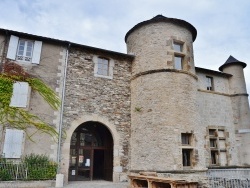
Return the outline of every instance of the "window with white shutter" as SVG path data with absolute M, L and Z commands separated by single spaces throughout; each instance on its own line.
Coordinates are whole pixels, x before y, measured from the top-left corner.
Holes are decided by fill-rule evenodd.
M 35 41 L 24 39 L 20 39 L 19 37 L 12 35 L 11 35 L 8 48 L 7 57 L 7 58 L 23 62 L 28 62 L 36 64 L 39 64 L 40 60 L 41 51 L 42 47 L 42 42 L 40 41 Z
M 3 156 L 6 158 L 20 158 L 22 153 L 23 143 L 24 136 L 24 132 L 23 130 L 11 129 L 6 129 L 5 136 L 3 151 Z
M 14 82 L 13 88 L 13 92 L 10 104 L 10 106 L 15 107 L 24 107 L 24 108 L 28 106 L 29 92 L 29 86 L 27 82 L 16 82 L 15 84 Z

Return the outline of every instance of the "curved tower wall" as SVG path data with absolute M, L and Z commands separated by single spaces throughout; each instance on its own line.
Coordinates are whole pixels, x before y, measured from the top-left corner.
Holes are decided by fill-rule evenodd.
M 240 160 L 240 164 L 238 165 L 250 165 L 250 152 L 249 148 L 250 142 L 250 113 L 248 97 L 245 81 L 244 75 L 243 68 L 241 64 L 232 64 L 223 68 L 223 72 L 228 73 L 233 75 L 229 80 L 230 93 L 232 94 L 232 97 L 231 97 L 234 115 L 234 123 L 236 132 L 238 137 L 237 140 L 239 140 L 239 150 L 238 155 Z
M 190 30 L 170 22 L 159 22 L 155 23 L 148 23 L 127 33 L 126 40 L 128 53 L 132 53 L 136 56 L 132 66 L 131 95 L 131 171 L 136 171 L 140 170 L 153 171 L 183 170 L 182 155 L 181 133 L 190 133 L 191 137 L 192 156 L 190 169 L 202 169 L 205 163 L 204 160 L 204 138 L 199 138 L 202 134 L 195 134 L 201 131 L 205 132 L 205 128 L 199 127 L 200 120 L 197 105 L 197 101 L 196 97 L 197 91 L 197 78 L 194 73 L 195 71 L 193 53 L 193 37 Z M 177 70 L 174 67 L 174 55 L 180 55 L 183 57 L 183 70 Z M 178 42 L 183 44 L 182 54 L 178 54 L 173 48 L 173 42 Z

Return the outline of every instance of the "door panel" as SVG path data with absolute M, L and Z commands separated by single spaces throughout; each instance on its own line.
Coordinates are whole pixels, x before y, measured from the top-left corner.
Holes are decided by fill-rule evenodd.
M 80 181 L 96 179 L 102 179 L 112 181 L 113 171 L 113 141 L 112 136 L 108 129 L 103 125 L 99 123 L 95 122 L 86 122 L 77 128 L 72 135 L 71 140 L 70 148 L 69 175 L 69 181 Z

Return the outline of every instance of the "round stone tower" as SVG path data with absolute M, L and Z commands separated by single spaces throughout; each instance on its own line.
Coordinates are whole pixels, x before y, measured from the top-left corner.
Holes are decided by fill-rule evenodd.
M 204 142 L 199 140 L 204 140 L 204 138 L 198 138 L 196 133 L 201 130 L 200 123 L 196 96 L 197 94 L 197 78 L 195 74 L 195 70 L 193 52 L 193 43 L 196 37 L 197 33 L 196 29 L 190 24 L 183 20 L 166 17 L 159 15 L 151 19 L 140 23 L 129 30 L 125 37 L 127 48 L 127 53 L 136 55 L 132 65 L 131 100 L 131 172 L 142 171 L 152 171 L 163 172 L 177 170 L 182 170 L 186 168 L 197 169 L 203 169 L 205 162 L 204 151 Z
M 234 122 L 236 133 L 239 149 L 238 155 L 239 161 L 239 165 L 250 165 L 250 152 L 249 148 L 250 142 L 250 113 L 248 97 L 245 81 L 243 69 L 246 67 L 246 63 L 240 61 L 236 59 L 232 56 L 230 56 L 227 60 L 219 69 L 219 70 L 232 75 L 229 80 L 229 91 L 231 95 L 231 99 L 232 101 Z

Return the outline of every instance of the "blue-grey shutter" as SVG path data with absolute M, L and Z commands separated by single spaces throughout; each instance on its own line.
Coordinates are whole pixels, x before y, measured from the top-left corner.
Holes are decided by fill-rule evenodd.
M 6 129 L 5 135 L 5 139 L 4 144 L 3 153 L 6 159 L 7 158 L 20 158 L 22 153 L 22 147 L 23 143 L 24 131 L 23 130 L 11 129 Z
M 34 44 L 34 46 L 32 58 L 32 63 L 37 64 L 41 63 L 40 62 L 40 59 L 42 46 L 42 42 L 40 41 L 35 41 Z
M 23 108 L 27 107 L 28 102 L 29 86 L 27 82 L 16 82 L 15 84 L 14 82 L 13 88 L 13 92 L 11 100 L 10 106 L 15 107 L 25 107 Z
M 15 60 L 16 58 L 17 49 L 18 45 L 19 37 L 17 37 L 13 35 L 11 35 L 8 48 L 7 57 L 7 58 Z

